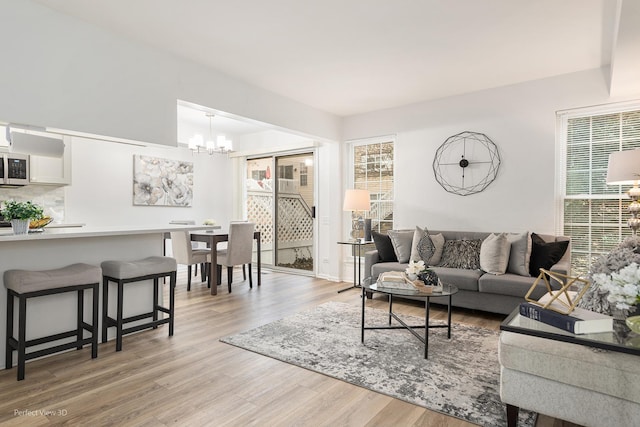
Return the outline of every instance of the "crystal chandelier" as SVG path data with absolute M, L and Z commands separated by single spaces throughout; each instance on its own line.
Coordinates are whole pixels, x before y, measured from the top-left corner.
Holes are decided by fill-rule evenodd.
M 212 122 L 214 114 L 210 113 L 206 113 L 206 115 L 209 119 L 209 139 L 205 142 L 202 134 L 197 134 L 189 139 L 188 146 L 192 153 L 205 153 L 211 155 L 218 153 L 219 154 L 227 154 L 232 151 L 232 141 L 228 139 L 223 135 L 219 135 L 214 141 Z

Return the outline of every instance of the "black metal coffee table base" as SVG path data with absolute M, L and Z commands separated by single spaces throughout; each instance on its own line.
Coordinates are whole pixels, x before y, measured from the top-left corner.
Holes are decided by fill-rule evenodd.
M 364 334 L 365 330 L 395 329 L 406 329 L 424 344 L 424 358 L 428 359 L 429 329 L 440 328 L 447 328 L 447 338 L 451 339 L 451 307 L 452 295 L 457 292 L 457 287 L 449 286 L 445 292 L 434 294 L 425 294 L 417 292 L 408 295 L 406 290 L 389 289 L 381 288 L 375 285 L 369 286 L 366 281 L 362 288 L 362 308 L 361 331 L 361 342 L 364 343 Z M 380 326 L 365 326 L 365 293 L 374 291 L 373 292 L 388 294 L 389 302 L 388 325 Z M 425 323 L 421 325 L 409 325 L 393 312 L 393 296 L 411 297 L 411 299 L 424 300 L 425 306 Z M 429 323 L 430 315 L 430 299 L 433 297 L 448 297 L 447 309 L 448 311 L 446 324 L 437 324 L 433 325 Z M 392 325 L 392 318 L 401 324 L 397 326 Z M 424 336 L 416 331 L 416 329 L 424 329 Z

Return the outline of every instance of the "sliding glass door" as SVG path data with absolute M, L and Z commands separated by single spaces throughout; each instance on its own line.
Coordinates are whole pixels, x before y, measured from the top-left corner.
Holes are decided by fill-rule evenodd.
M 309 272 L 314 272 L 314 221 L 315 197 L 313 153 L 299 153 L 250 159 L 247 160 L 247 195 L 247 216 L 249 220 L 256 223 L 256 228 L 262 232 L 262 256 L 263 264 L 281 268 Z

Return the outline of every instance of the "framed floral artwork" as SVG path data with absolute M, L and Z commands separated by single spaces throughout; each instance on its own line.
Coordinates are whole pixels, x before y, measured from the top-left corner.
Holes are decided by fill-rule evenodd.
M 192 206 L 193 192 L 193 163 L 179 160 L 173 160 L 141 155 L 134 155 L 133 205 L 156 206 L 179 206 L 188 207 Z

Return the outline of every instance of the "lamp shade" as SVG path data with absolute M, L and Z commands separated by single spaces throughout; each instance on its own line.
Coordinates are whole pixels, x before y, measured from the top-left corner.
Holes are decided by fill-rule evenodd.
M 635 149 L 633 150 L 622 151 L 611 153 L 609 156 L 606 183 L 612 185 L 616 184 L 620 185 L 637 184 L 640 180 L 640 149 Z
M 345 195 L 343 207 L 343 211 L 370 211 L 370 194 L 368 190 L 354 189 L 347 189 Z

